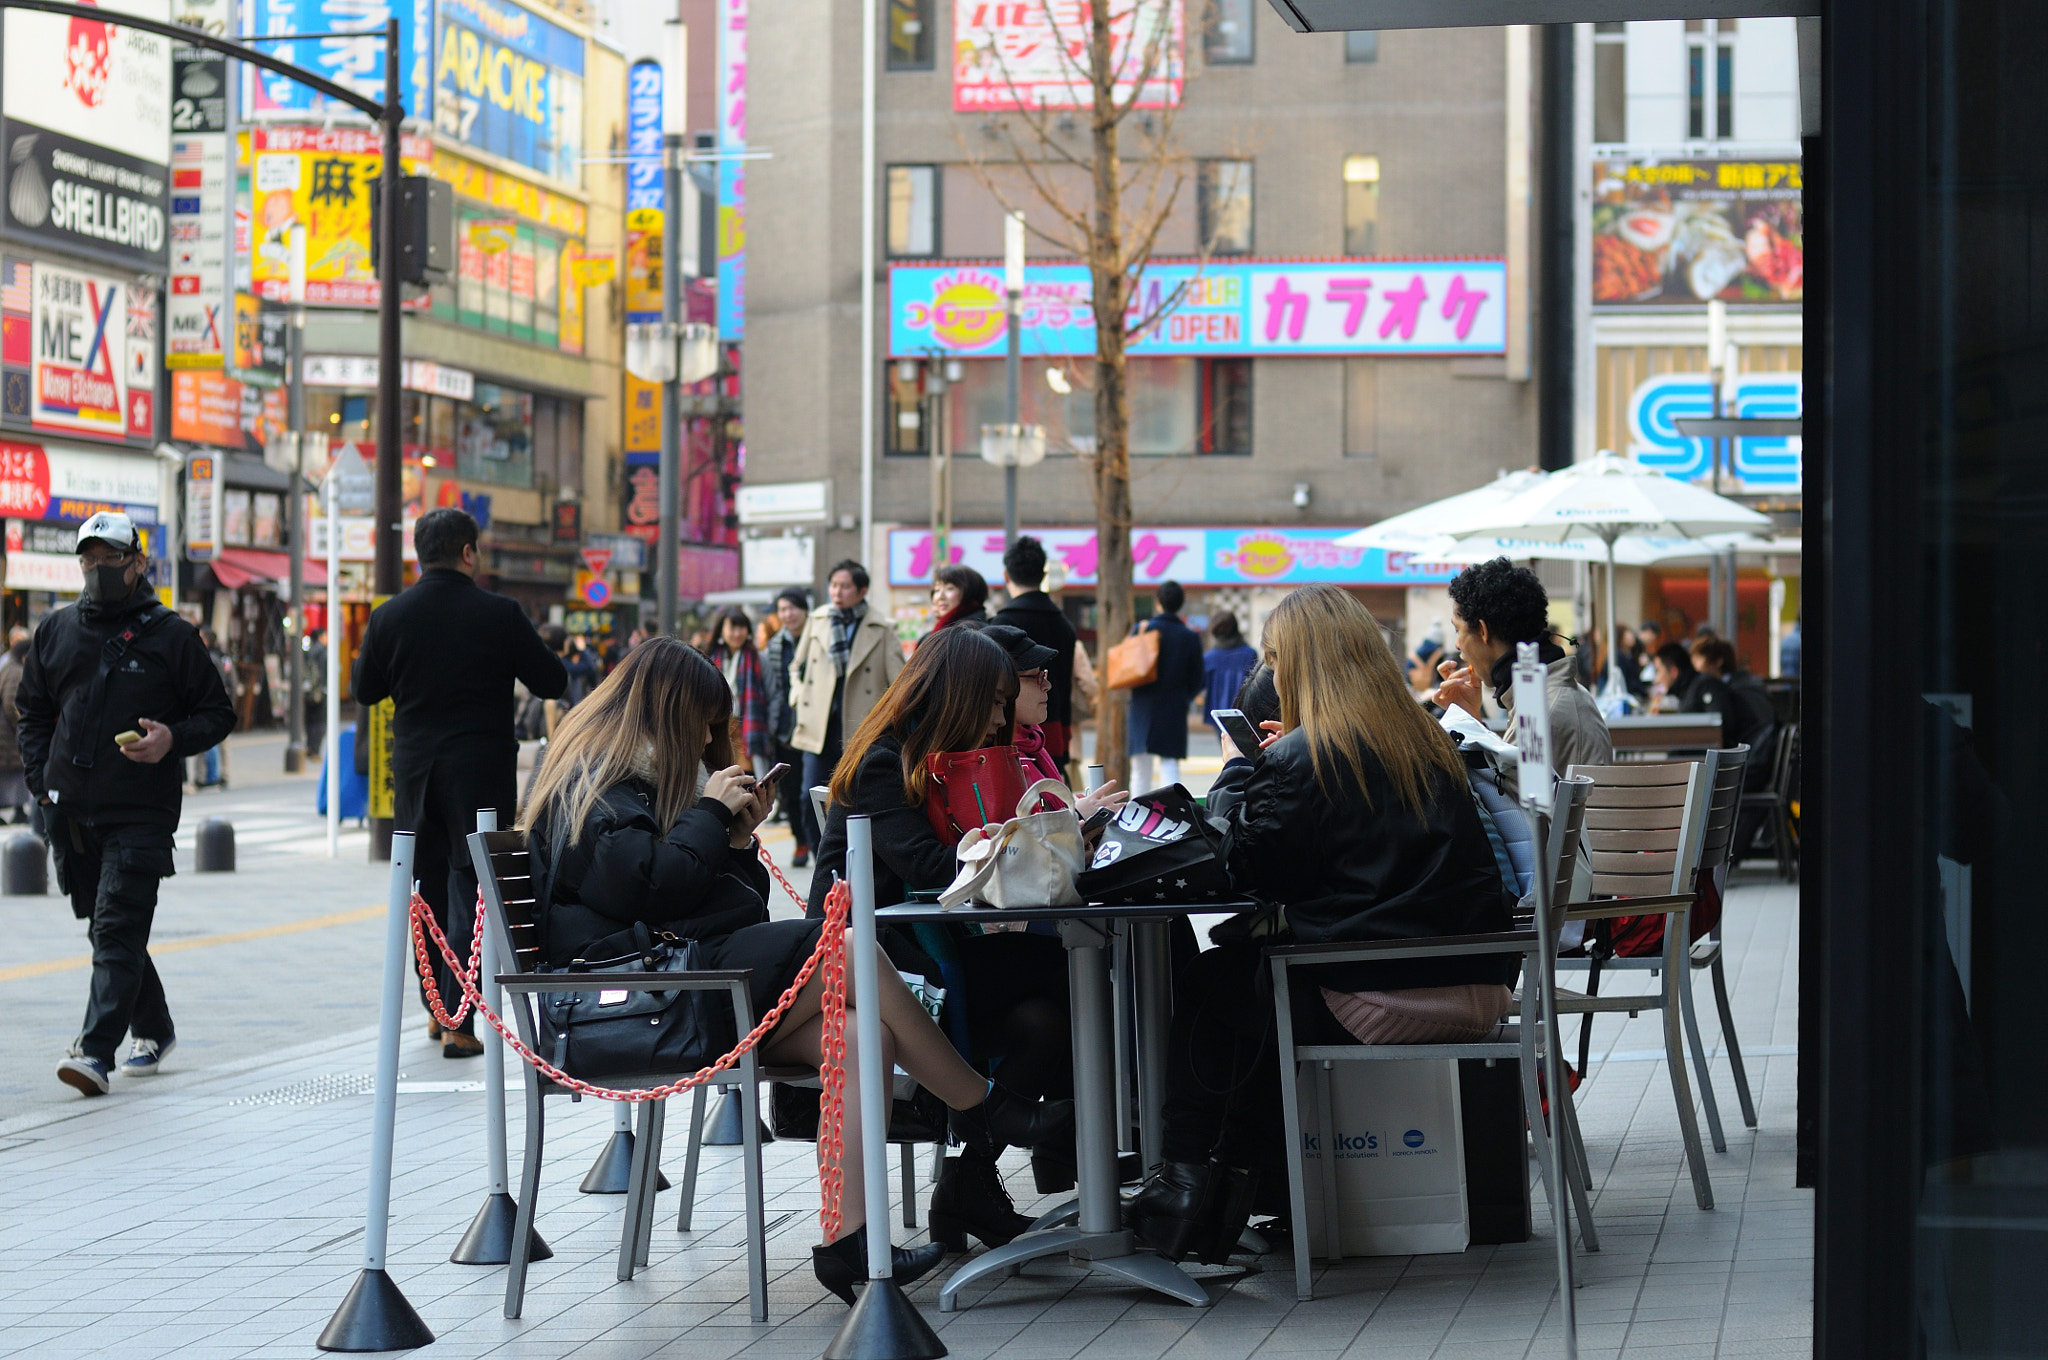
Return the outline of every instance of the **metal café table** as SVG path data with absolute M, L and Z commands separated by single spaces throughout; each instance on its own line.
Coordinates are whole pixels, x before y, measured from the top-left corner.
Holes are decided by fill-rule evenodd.
M 1137 1247 L 1123 1224 L 1119 1192 L 1115 1032 L 1109 964 L 1113 922 L 1131 923 L 1137 994 L 1138 1071 L 1143 1153 L 1147 1166 L 1158 1160 L 1171 1008 L 1168 926 L 1173 917 L 1248 910 L 1252 902 L 1230 900 L 1183 904 L 1103 905 L 1005 909 L 913 903 L 878 910 L 878 923 L 1010 924 L 1042 920 L 1056 921 L 1067 953 L 1073 1029 L 1077 1200 L 1075 1220 L 1036 1228 L 965 1263 L 942 1285 L 940 1311 L 953 1312 L 960 1289 L 986 1276 L 1011 1273 L 1026 1261 L 1062 1255 L 1089 1269 L 1121 1278 L 1200 1307 L 1211 1303 L 1205 1288 L 1175 1264 Z

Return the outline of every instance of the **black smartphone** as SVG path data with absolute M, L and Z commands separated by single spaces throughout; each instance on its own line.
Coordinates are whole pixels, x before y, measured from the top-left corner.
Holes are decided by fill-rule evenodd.
M 1114 818 L 1117 810 L 1111 807 L 1100 807 L 1083 823 L 1082 830 L 1084 836 L 1093 834 Z
M 1258 729 L 1241 710 L 1230 708 L 1211 711 L 1210 717 L 1231 740 L 1241 754 L 1250 757 L 1258 754 L 1263 737 Z
M 773 786 L 790 767 L 787 762 L 782 762 L 773 766 L 759 781 Z

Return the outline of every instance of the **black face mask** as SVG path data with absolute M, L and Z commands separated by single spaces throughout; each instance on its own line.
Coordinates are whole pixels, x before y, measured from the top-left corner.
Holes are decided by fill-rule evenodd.
M 85 600 L 103 604 L 120 602 L 132 592 L 132 585 L 126 578 L 126 565 L 99 565 L 86 569 L 82 594 Z

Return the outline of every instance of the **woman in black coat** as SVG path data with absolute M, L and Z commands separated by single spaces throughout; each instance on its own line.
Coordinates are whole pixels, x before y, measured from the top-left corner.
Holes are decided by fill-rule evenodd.
M 1131 756 L 1157 758 L 1156 783 L 1150 759 L 1146 760 L 1142 777 L 1134 761 L 1131 787 L 1139 792 L 1180 782 L 1180 762 L 1187 757 L 1189 707 L 1206 684 L 1201 638 L 1178 617 L 1185 598 L 1180 584 L 1166 580 L 1157 590 L 1158 613 L 1142 626 L 1160 637 L 1155 681 L 1132 689 L 1128 749 Z
M 821 927 L 815 920 L 769 920 L 768 883 L 752 833 L 772 807 L 773 791 L 736 763 L 731 738 L 732 695 L 721 673 L 704 657 L 671 637 L 655 637 L 635 648 L 615 672 L 562 720 L 521 822 L 529 837 L 542 951 L 553 965 L 630 953 L 639 926 L 699 942 L 708 969 L 751 968 L 751 999 L 757 1017 L 775 1006 L 814 949 Z M 884 1065 L 898 1064 L 950 1107 L 953 1132 L 971 1146 L 1035 1142 L 1071 1120 L 1071 1111 L 1026 1101 L 985 1080 L 961 1059 L 890 967 L 879 978 Z M 842 1224 L 838 1237 L 814 1250 L 814 1271 L 825 1286 L 852 1302 L 852 1284 L 866 1275 L 858 1102 L 848 1101 L 844 1129 Z M 814 976 L 759 1048 L 767 1062 L 817 1067 L 822 1059 L 822 978 Z M 933 1245 L 895 1254 L 895 1278 L 906 1285 L 936 1266 L 944 1248 Z M 854 1025 L 847 1026 L 849 1076 L 857 1060 Z M 848 994 L 849 1009 L 867 999 Z
M 1417 704 L 1377 624 L 1354 596 L 1334 586 L 1312 585 L 1293 592 L 1275 609 L 1262 637 L 1282 713 L 1259 752 L 1235 752 L 1207 799 L 1208 813 L 1226 823 L 1225 858 L 1233 886 L 1284 910 L 1284 937 L 1306 944 L 1480 934 L 1510 929 L 1509 900 L 1454 745 Z M 1164 1159 L 1130 1208 L 1132 1227 L 1167 1257 L 1226 1258 L 1256 1191 L 1260 1171 L 1281 1167 L 1282 1119 L 1270 988 L 1261 984 L 1263 939 L 1249 939 L 1226 923 L 1211 934 L 1222 940 L 1178 980 L 1165 1116 Z M 1318 988 L 1297 997 L 1296 1032 L 1305 1043 L 1455 1043 L 1485 1036 L 1507 1011 L 1517 961 L 1511 956 L 1476 957 L 1331 965 L 1317 971 Z
M 935 893 L 954 881 L 955 845 L 934 828 L 926 810 L 929 755 L 1009 746 L 1021 680 L 1009 652 L 975 627 L 961 625 L 928 635 L 851 739 L 834 775 L 830 807 L 813 878 L 809 911 L 819 916 L 827 886 L 844 865 L 848 815 L 871 818 L 877 901 L 902 902 L 912 890 Z M 948 988 L 945 1019 L 959 1049 L 1012 1090 L 1035 1097 L 1065 1097 L 1073 1088 L 1064 949 L 1052 936 L 951 924 L 921 925 L 886 941 L 898 966 L 941 977 Z M 929 1210 L 933 1237 L 958 1248 L 970 1234 L 991 1247 L 1005 1244 L 1030 1225 L 1015 1209 L 996 1167 L 996 1149 L 969 1149 L 946 1164 Z M 1072 1144 L 1062 1137 L 1033 1148 L 1042 1193 L 1072 1185 Z M 1122 796 L 1113 788 L 1082 802 L 1083 814 Z M 1015 810 L 990 808 L 989 816 L 1004 819 Z

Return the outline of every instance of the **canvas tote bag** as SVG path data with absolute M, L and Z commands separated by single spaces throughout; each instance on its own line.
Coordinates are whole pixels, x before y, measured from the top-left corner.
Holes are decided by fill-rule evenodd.
M 940 903 L 948 908 L 977 900 L 998 908 L 1080 905 L 1084 900 L 1075 885 L 1085 860 L 1081 826 L 1070 789 L 1058 780 L 1039 779 L 1025 791 L 1012 818 L 999 824 L 969 829 L 956 851 L 960 868 L 954 882 L 940 895 Z M 1060 797 L 1068 805 L 1031 813 L 1044 793 Z

